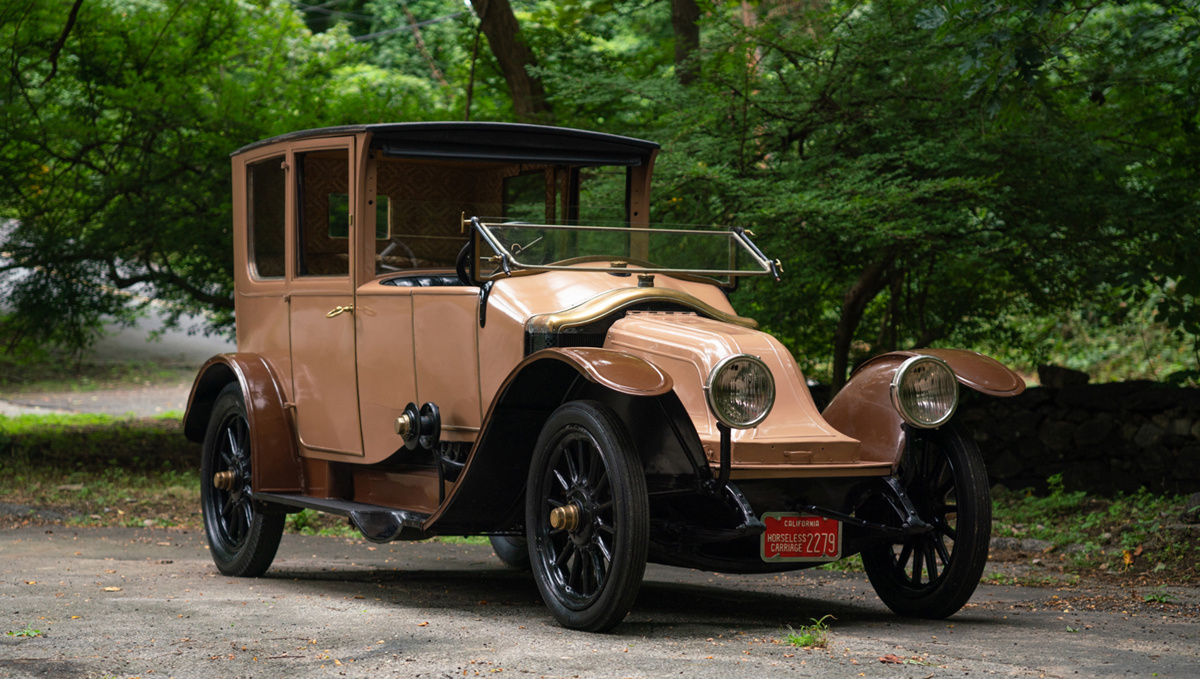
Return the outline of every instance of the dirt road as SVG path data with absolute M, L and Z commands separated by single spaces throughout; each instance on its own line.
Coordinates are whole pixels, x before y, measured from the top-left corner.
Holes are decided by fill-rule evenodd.
M 221 577 L 212 566 L 201 534 L 157 529 L 83 529 L 42 526 L 0 531 L 0 626 L 4 631 L 41 630 L 42 636 L 0 635 L 0 677 L 459 677 L 464 676 L 607 677 L 819 676 L 823 677 L 1078 676 L 1194 676 L 1200 661 L 1200 594 L 1189 588 L 1172 589 L 1170 604 L 1146 602 L 1142 591 L 1123 591 L 1099 584 L 1070 590 L 982 586 L 968 607 L 947 622 L 897 619 L 880 604 L 863 576 L 812 571 L 784 576 L 728 576 L 651 565 L 634 612 L 611 634 L 600 635 L 563 631 L 548 616 L 528 574 L 504 569 L 486 546 L 431 543 L 368 544 L 358 540 L 287 535 L 269 576 L 250 580 Z M 789 625 L 798 626 L 832 614 L 828 647 L 809 651 L 782 643 Z

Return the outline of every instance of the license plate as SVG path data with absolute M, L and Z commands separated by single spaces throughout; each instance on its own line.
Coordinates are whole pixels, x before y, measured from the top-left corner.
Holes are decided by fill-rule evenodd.
M 766 527 L 761 539 L 761 558 L 765 561 L 826 562 L 840 559 L 842 547 L 842 526 L 840 521 L 823 517 L 784 512 L 763 513 L 762 519 Z

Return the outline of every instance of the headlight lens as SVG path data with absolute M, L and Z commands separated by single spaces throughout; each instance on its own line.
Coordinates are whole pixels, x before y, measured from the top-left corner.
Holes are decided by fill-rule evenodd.
M 905 421 L 914 426 L 922 428 L 936 428 L 946 423 L 954 414 L 958 400 L 958 384 L 951 368 L 941 359 L 931 356 L 915 356 L 905 361 L 894 374 L 890 390 L 893 403 Z
M 772 375 L 765 363 L 756 357 L 744 354 L 736 354 L 723 359 L 711 370 L 705 389 L 708 404 L 719 421 L 729 427 L 741 429 L 753 427 L 762 421 L 771 410 L 775 397 L 775 387 Z

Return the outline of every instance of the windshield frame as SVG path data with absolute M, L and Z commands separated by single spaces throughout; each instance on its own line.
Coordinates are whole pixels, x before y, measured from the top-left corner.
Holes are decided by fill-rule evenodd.
M 716 230 L 666 228 L 654 228 L 642 226 L 613 226 L 542 224 L 515 221 L 511 222 L 486 221 L 475 216 L 466 219 L 464 214 L 463 228 L 471 227 L 473 231 L 472 276 L 481 282 L 521 275 L 551 271 L 599 272 L 619 275 L 642 274 L 659 274 L 698 279 L 724 286 L 736 285 L 737 278 L 751 276 L 770 276 L 778 281 L 780 270 L 777 260 L 769 260 L 750 239 L 753 233 L 739 227 Z M 553 231 L 619 232 L 631 235 L 677 234 L 726 236 L 731 243 L 736 243 L 756 269 L 682 268 L 660 266 L 627 256 L 583 255 L 551 264 L 535 264 L 520 261 L 518 257 L 521 251 L 511 252 L 493 231 L 492 227 L 515 227 Z M 491 273 L 480 273 L 485 269 L 483 265 L 495 271 Z M 590 263 L 609 261 L 607 266 Z

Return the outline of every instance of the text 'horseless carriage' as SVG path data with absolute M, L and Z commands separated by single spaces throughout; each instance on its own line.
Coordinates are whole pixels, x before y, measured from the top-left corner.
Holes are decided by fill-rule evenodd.
M 648 224 L 651 173 L 658 146 L 650 142 L 570 129 L 491 123 L 414 123 L 340 127 L 293 133 L 247 146 L 233 155 L 234 251 L 238 352 L 212 357 L 196 378 L 184 424 L 188 438 L 203 442 L 202 501 L 205 529 L 216 565 L 225 574 L 253 576 L 265 573 L 276 552 L 286 513 L 308 508 L 343 515 L 369 540 L 381 542 L 445 535 L 489 535 L 503 561 L 530 568 L 551 614 L 567 628 L 605 631 L 621 621 L 634 603 L 647 561 L 733 573 L 790 571 L 860 554 L 879 597 L 899 614 L 935 618 L 954 614 L 973 593 L 985 562 L 991 528 L 987 477 L 970 433 L 953 420 L 960 384 L 995 396 L 1016 395 L 1025 383 L 1005 366 L 973 352 L 946 349 L 884 354 L 865 363 L 826 409 L 819 412 L 794 359 L 780 343 L 733 310 L 724 293 L 743 276 L 779 275 L 744 230 L 656 229 Z

